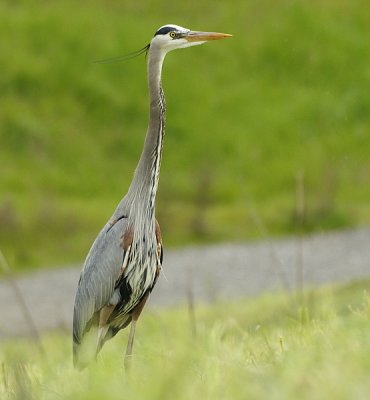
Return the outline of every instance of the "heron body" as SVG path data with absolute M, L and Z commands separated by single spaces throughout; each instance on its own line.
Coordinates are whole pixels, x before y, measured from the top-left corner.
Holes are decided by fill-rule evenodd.
M 128 191 L 117 207 L 112 216 L 97 236 L 87 256 L 80 277 L 75 300 L 73 322 L 73 345 L 75 365 L 82 365 L 84 361 L 80 360 L 80 347 L 87 332 L 94 326 L 98 328 L 96 354 L 99 352 L 105 342 L 131 323 L 129 338 L 125 358 L 131 356 L 136 323 L 145 303 L 157 280 L 161 270 L 163 255 L 162 241 L 159 226 L 155 218 L 155 201 L 158 185 L 165 129 L 165 100 L 161 82 L 162 65 L 166 54 L 171 50 L 201 44 L 208 40 L 220 39 L 231 35 L 205 32 L 194 32 L 176 25 L 165 25 L 158 30 L 149 45 L 145 48 L 148 52 L 148 80 L 150 103 L 149 122 L 143 150 Z

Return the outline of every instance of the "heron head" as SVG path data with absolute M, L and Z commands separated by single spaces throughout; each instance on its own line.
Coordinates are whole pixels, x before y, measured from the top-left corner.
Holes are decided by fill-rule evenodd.
M 136 57 L 143 54 L 147 55 L 149 50 L 160 54 L 164 57 L 165 54 L 172 50 L 189 47 L 195 45 L 199 45 L 211 40 L 217 40 L 230 37 L 233 35 L 223 33 L 211 32 L 192 31 L 186 28 L 173 24 L 165 25 L 158 29 L 150 43 L 137 51 L 121 56 L 95 61 L 98 63 L 111 63 L 125 61 Z
M 172 24 L 168 24 L 159 28 L 155 34 L 150 44 L 150 47 L 159 49 L 167 53 L 168 52 L 176 49 L 190 47 L 190 46 L 199 45 L 211 40 L 217 40 L 233 36 L 232 35 L 223 33 L 210 32 L 192 31 L 186 28 Z

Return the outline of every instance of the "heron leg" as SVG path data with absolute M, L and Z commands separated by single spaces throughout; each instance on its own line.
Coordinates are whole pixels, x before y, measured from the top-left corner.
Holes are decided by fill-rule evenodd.
M 125 370 L 128 371 L 130 370 L 132 357 L 132 352 L 136 327 L 136 322 L 137 320 L 132 319 L 127 346 L 124 361 Z
M 125 370 L 128 371 L 130 370 L 132 357 L 132 352 L 133 346 L 136 327 L 136 323 L 143 309 L 149 294 L 150 293 L 146 293 L 140 302 L 135 308 L 132 313 L 132 319 L 130 329 L 127 346 L 124 361 Z

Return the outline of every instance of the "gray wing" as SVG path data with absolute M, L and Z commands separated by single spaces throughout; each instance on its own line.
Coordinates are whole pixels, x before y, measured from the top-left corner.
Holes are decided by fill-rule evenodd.
M 123 235 L 127 229 L 127 220 L 124 216 L 113 222 L 108 222 L 99 234 L 93 244 L 89 252 L 82 270 L 78 286 L 75 300 L 73 322 L 73 337 L 75 344 L 80 344 L 83 336 L 91 321 L 99 310 L 108 303 L 114 291 L 115 283 L 120 275 L 125 253 L 124 247 L 122 244 L 122 239 Z

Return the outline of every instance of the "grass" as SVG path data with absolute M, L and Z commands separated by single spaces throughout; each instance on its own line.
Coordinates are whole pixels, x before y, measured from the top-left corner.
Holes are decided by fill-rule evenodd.
M 186 308 L 180 308 L 145 312 L 140 322 L 135 345 L 135 352 L 131 374 L 127 376 L 123 369 L 122 351 L 126 339 L 124 334 L 119 335 L 105 347 L 98 363 L 83 373 L 72 370 L 70 337 L 62 333 L 49 334 L 42 337 L 42 344 L 47 357 L 42 356 L 35 345 L 25 340 L 13 340 L 2 344 L 0 355 L 2 370 L 0 374 L 0 398 L 5 399 L 122 399 L 187 399 L 191 398 L 216 399 L 315 399 L 367 399 L 370 387 L 368 376 L 370 365 L 370 340 L 369 319 L 370 315 L 369 280 L 342 286 L 332 286 L 306 292 L 304 306 L 298 304 L 295 297 L 281 294 L 269 294 L 261 297 L 225 303 L 220 302 L 209 306 L 199 306 L 195 309 L 197 334 L 193 336 Z
M 96 0 L 45 2 L 33 0 L 3 0 L 0 5 L 0 34 L 3 39 L 0 57 L 0 246 L 11 264 L 18 270 L 37 266 L 58 265 L 82 260 L 95 236 L 127 189 L 140 152 L 147 123 L 147 97 L 145 61 L 137 59 L 125 64 L 99 65 L 91 61 L 132 51 L 148 42 L 156 28 L 170 21 L 197 29 L 216 30 L 234 33 L 233 39 L 170 54 L 165 62 L 163 79 L 168 105 L 167 132 L 157 205 L 157 210 L 166 246 L 193 242 L 248 239 L 258 237 L 258 230 L 250 217 L 250 210 L 255 208 L 274 236 L 295 232 L 295 183 L 297 174 L 304 172 L 307 206 L 304 229 L 308 231 L 365 225 L 370 223 L 370 164 L 369 63 L 370 12 L 365 0 L 286 1 L 280 0 L 214 2 L 210 0 L 170 3 L 166 0 L 113 2 Z

